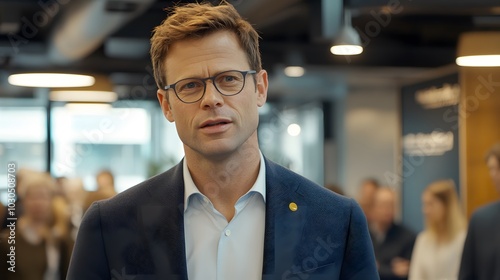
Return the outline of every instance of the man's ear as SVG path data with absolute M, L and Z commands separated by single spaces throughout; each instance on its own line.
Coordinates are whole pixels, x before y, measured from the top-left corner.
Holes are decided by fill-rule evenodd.
M 257 75 L 257 83 L 256 87 L 257 91 L 257 104 L 260 108 L 261 107 L 265 104 L 267 99 L 268 85 L 268 78 L 267 71 L 265 70 L 261 70 Z
M 157 97 L 161 108 L 164 115 L 168 121 L 173 122 L 174 122 L 175 119 L 174 119 L 169 100 L 167 96 L 167 92 L 164 90 L 158 89 L 157 92 Z

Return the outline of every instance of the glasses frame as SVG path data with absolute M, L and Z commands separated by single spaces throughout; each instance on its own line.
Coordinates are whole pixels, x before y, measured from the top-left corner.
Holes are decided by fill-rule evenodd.
M 180 101 L 184 103 L 189 104 L 195 103 L 201 100 L 204 96 L 206 92 L 207 84 L 206 80 L 211 80 L 213 85 L 220 94 L 224 96 L 233 96 L 239 94 L 244 89 L 246 82 L 246 76 L 249 74 L 255 74 L 258 72 L 255 70 L 247 70 L 243 71 L 237 70 L 229 70 L 218 73 L 213 76 L 205 78 L 188 78 L 182 79 L 172 84 L 165 86 L 164 89 L 166 91 L 172 88 L 176 96 Z M 178 94 L 175 88 L 178 83 L 186 80 L 198 80 L 202 82 L 204 86 L 203 92 L 199 99 L 193 101 L 187 102 L 181 99 Z M 216 78 L 221 75 L 230 72 L 237 72 L 243 75 L 243 84 L 241 89 L 237 92 L 233 94 L 226 94 L 222 93 L 215 82 Z

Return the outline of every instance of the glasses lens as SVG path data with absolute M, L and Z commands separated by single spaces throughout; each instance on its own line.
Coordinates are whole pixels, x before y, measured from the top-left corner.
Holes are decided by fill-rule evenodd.
M 243 89 L 245 78 L 243 74 L 237 71 L 228 71 L 219 74 L 215 78 L 215 85 L 220 92 L 225 95 L 234 95 L 239 93 Z
M 178 82 L 177 83 L 175 87 L 175 91 L 178 96 L 182 101 L 187 102 L 194 102 L 200 99 L 203 94 L 204 88 L 204 84 L 202 80 L 198 79 L 185 79 Z

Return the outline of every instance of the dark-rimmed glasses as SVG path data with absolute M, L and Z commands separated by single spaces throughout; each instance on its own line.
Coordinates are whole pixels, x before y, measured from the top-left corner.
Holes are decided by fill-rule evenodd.
M 206 91 L 206 81 L 210 79 L 219 93 L 225 96 L 231 96 L 239 94 L 244 89 L 247 74 L 256 74 L 255 70 L 240 71 L 238 70 L 230 70 L 219 73 L 215 76 L 204 78 L 188 78 L 180 80 L 175 83 L 165 86 L 164 90 L 173 89 L 177 97 L 184 103 L 194 103 L 202 99 Z

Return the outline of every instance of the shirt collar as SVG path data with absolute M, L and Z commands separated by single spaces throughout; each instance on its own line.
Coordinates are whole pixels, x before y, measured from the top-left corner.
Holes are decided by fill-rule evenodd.
M 199 190 L 195 184 L 190 174 L 187 164 L 186 158 L 184 158 L 183 163 L 183 176 L 185 189 L 184 192 L 184 211 L 186 211 L 190 200 L 189 199 L 192 195 L 198 194 L 205 197 Z M 253 192 L 260 193 L 264 201 L 266 201 L 266 185 L 265 180 L 266 176 L 265 175 L 266 171 L 264 158 L 261 152 L 259 150 L 260 158 L 260 166 L 258 175 L 256 181 L 252 187 L 247 193 Z

